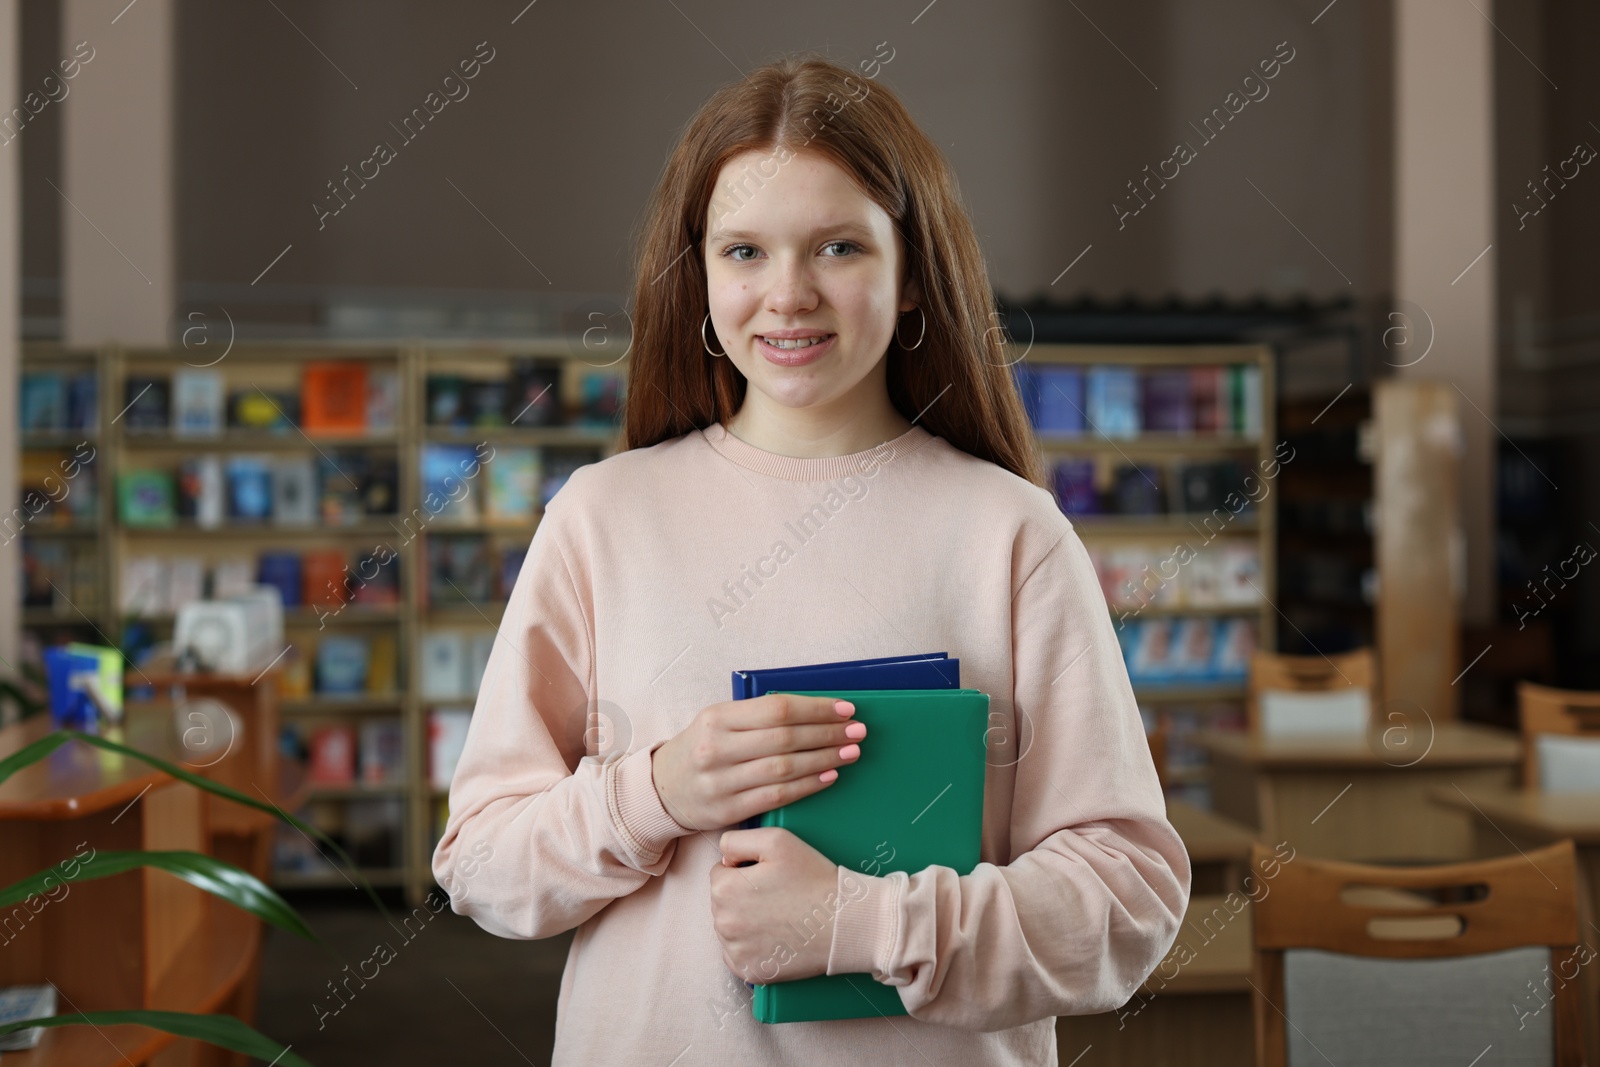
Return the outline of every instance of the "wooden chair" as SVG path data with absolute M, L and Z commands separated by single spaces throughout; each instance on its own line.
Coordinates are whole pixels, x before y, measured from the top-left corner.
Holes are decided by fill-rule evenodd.
M 1305 722 L 1316 714 L 1312 708 L 1297 708 L 1292 718 L 1285 714 L 1281 725 L 1272 721 L 1274 716 L 1263 712 L 1263 701 L 1273 702 L 1273 695 L 1328 695 L 1336 705 L 1354 689 L 1365 693 L 1367 723 L 1371 721 L 1371 708 L 1377 692 L 1377 672 L 1375 656 L 1370 648 L 1360 648 L 1350 652 L 1327 657 L 1319 655 L 1303 656 L 1282 655 L 1258 650 L 1253 653 L 1250 664 L 1247 699 L 1247 729 L 1256 737 L 1280 735 L 1292 726 L 1294 733 L 1318 732 L 1313 722 Z M 1364 724 L 1359 732 L 1366 733 Z
M 1523 785 L 1529 789 L 1543 789 L 1538 739 L 1540 735 L 1555 735 L 1578 738 L 1585 737 L 1595 738 L 1596 756 L 1600 759 L 1600 693 L 1557 689 L 1525 681 L 1518 684 L 1518 697 L 1521 727 L 1524 743 Z M 1594 787 L 1600 791 L 1600 781 Z M 1596 775 L 1600 778 L 1600 764 Z
M 1555 1067 L 1578 1067 L 1583 1063 L 1580 968 L 1594 960 L 1593 950 L 1579 947 L 1579 903 L 1575 848 L 1568 839 L 1528 853 L 1458 864 L 1413 868 L 1378 867 L 1294 856 L 1283 862 L 1262 844 L 1253 850 L 1253 865 L 1263 878 L 1255 906 L 1253 999 L 1258 1067 L 1287 1067 L 1292 1043 L 1296 1062 L 1333 1062 L 1342 1067 L 1395 1063 L 1470 1062 L 1493 1043 L 1497 1062 L 1547 1063 Z

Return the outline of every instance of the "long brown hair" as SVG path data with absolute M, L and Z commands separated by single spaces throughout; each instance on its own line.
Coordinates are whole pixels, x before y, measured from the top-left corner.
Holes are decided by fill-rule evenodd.
M 971 455 L 986 459 L 1040 486 L 1046 485 L 1026 413 L 1004 354 L 1001 328 L 992 322 L 992 299 L 983 257 L 949 165 L 889 88 L 857 76 L 819 55 L 808 52 L 763 66 L 717 91 L 690 121 L 654 189 L 638 239 L 623 449 L 646 447 L 731 418 L 743 402 L 747 382 L 730 360 L 708 354 L 700 331 L 708 310 L 707 281 L 702 254 L 705 222 L 717 175 L 728 160 L 746 151 L 813 150 L 840 166 L 890 216 L 906 248 L 906 283 L 915 282 L 927 328 L 921 344 L 907 353 L 895 339 L 886 352 L 889 399 L 902 415 Z

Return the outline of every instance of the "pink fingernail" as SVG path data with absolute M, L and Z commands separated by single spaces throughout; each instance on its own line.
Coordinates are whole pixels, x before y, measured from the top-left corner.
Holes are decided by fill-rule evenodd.
M 831 782 L 839 777 L 836 769 L 830 769 L 818 775 L 822 782 Z
M 842 747 L 839 751 L 839 755 L 841 759 L 852 759 L 858 756 L 860 752 L 860 746 L 855 744 Z
M 847 737 L 853 740 L 859 740 L 864 738 L 867 733 L 867 728 L 865 724 L 860 722 L 854 722 L 847 726 L 845 733 Z
M 842 716 L 847 716 L 853 713 L 855 709 L 853 704 L 847 701 L 841 700 L 836 700 L 834 706 L 835 711 Z

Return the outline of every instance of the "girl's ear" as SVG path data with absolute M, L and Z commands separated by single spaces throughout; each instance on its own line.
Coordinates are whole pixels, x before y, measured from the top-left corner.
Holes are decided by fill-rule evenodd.
M 915 278 L 909 278 L 903 288 L 903 296 L 899 306 L 899 311 L 904 312 L 910 311 L 921 304 L 923 297 L 920 286 Z

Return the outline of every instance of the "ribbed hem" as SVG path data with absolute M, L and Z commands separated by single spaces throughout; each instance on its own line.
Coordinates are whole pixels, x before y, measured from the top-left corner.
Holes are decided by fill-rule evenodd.
M 904 872 L 895 872 L 879 877 L 867 876 L 840 866 L 836 888 L 839 910 L 835 916 L 826 973 L 830 975 L 853 973 L 870 973 L 876 981 L 885 982 L 888 978 L 888 970 L 897 949 L 900 924 L 899 905 L 908 877 Z
M 680 825 L 665 809 L 653 780 L 651 756 L 658 745 L 630 753 L 608 767 L 609 781 L 606 791 L 609 811 L 620 834 L 647 864 L 654 862 L 673 839 L 694 832 Z
M 907 455 L 934 439 L 934 435 L 915 424 L 901 436 L 860 452 L 833 457 L 792 457 L 765 451 L 731 434 L 719 421 L 699 431 L 711 447 L 731 461 L 748 469 L 777 478 L 794 481 L 824 481 L 855 474 L 871 476 L 881 467 Z

